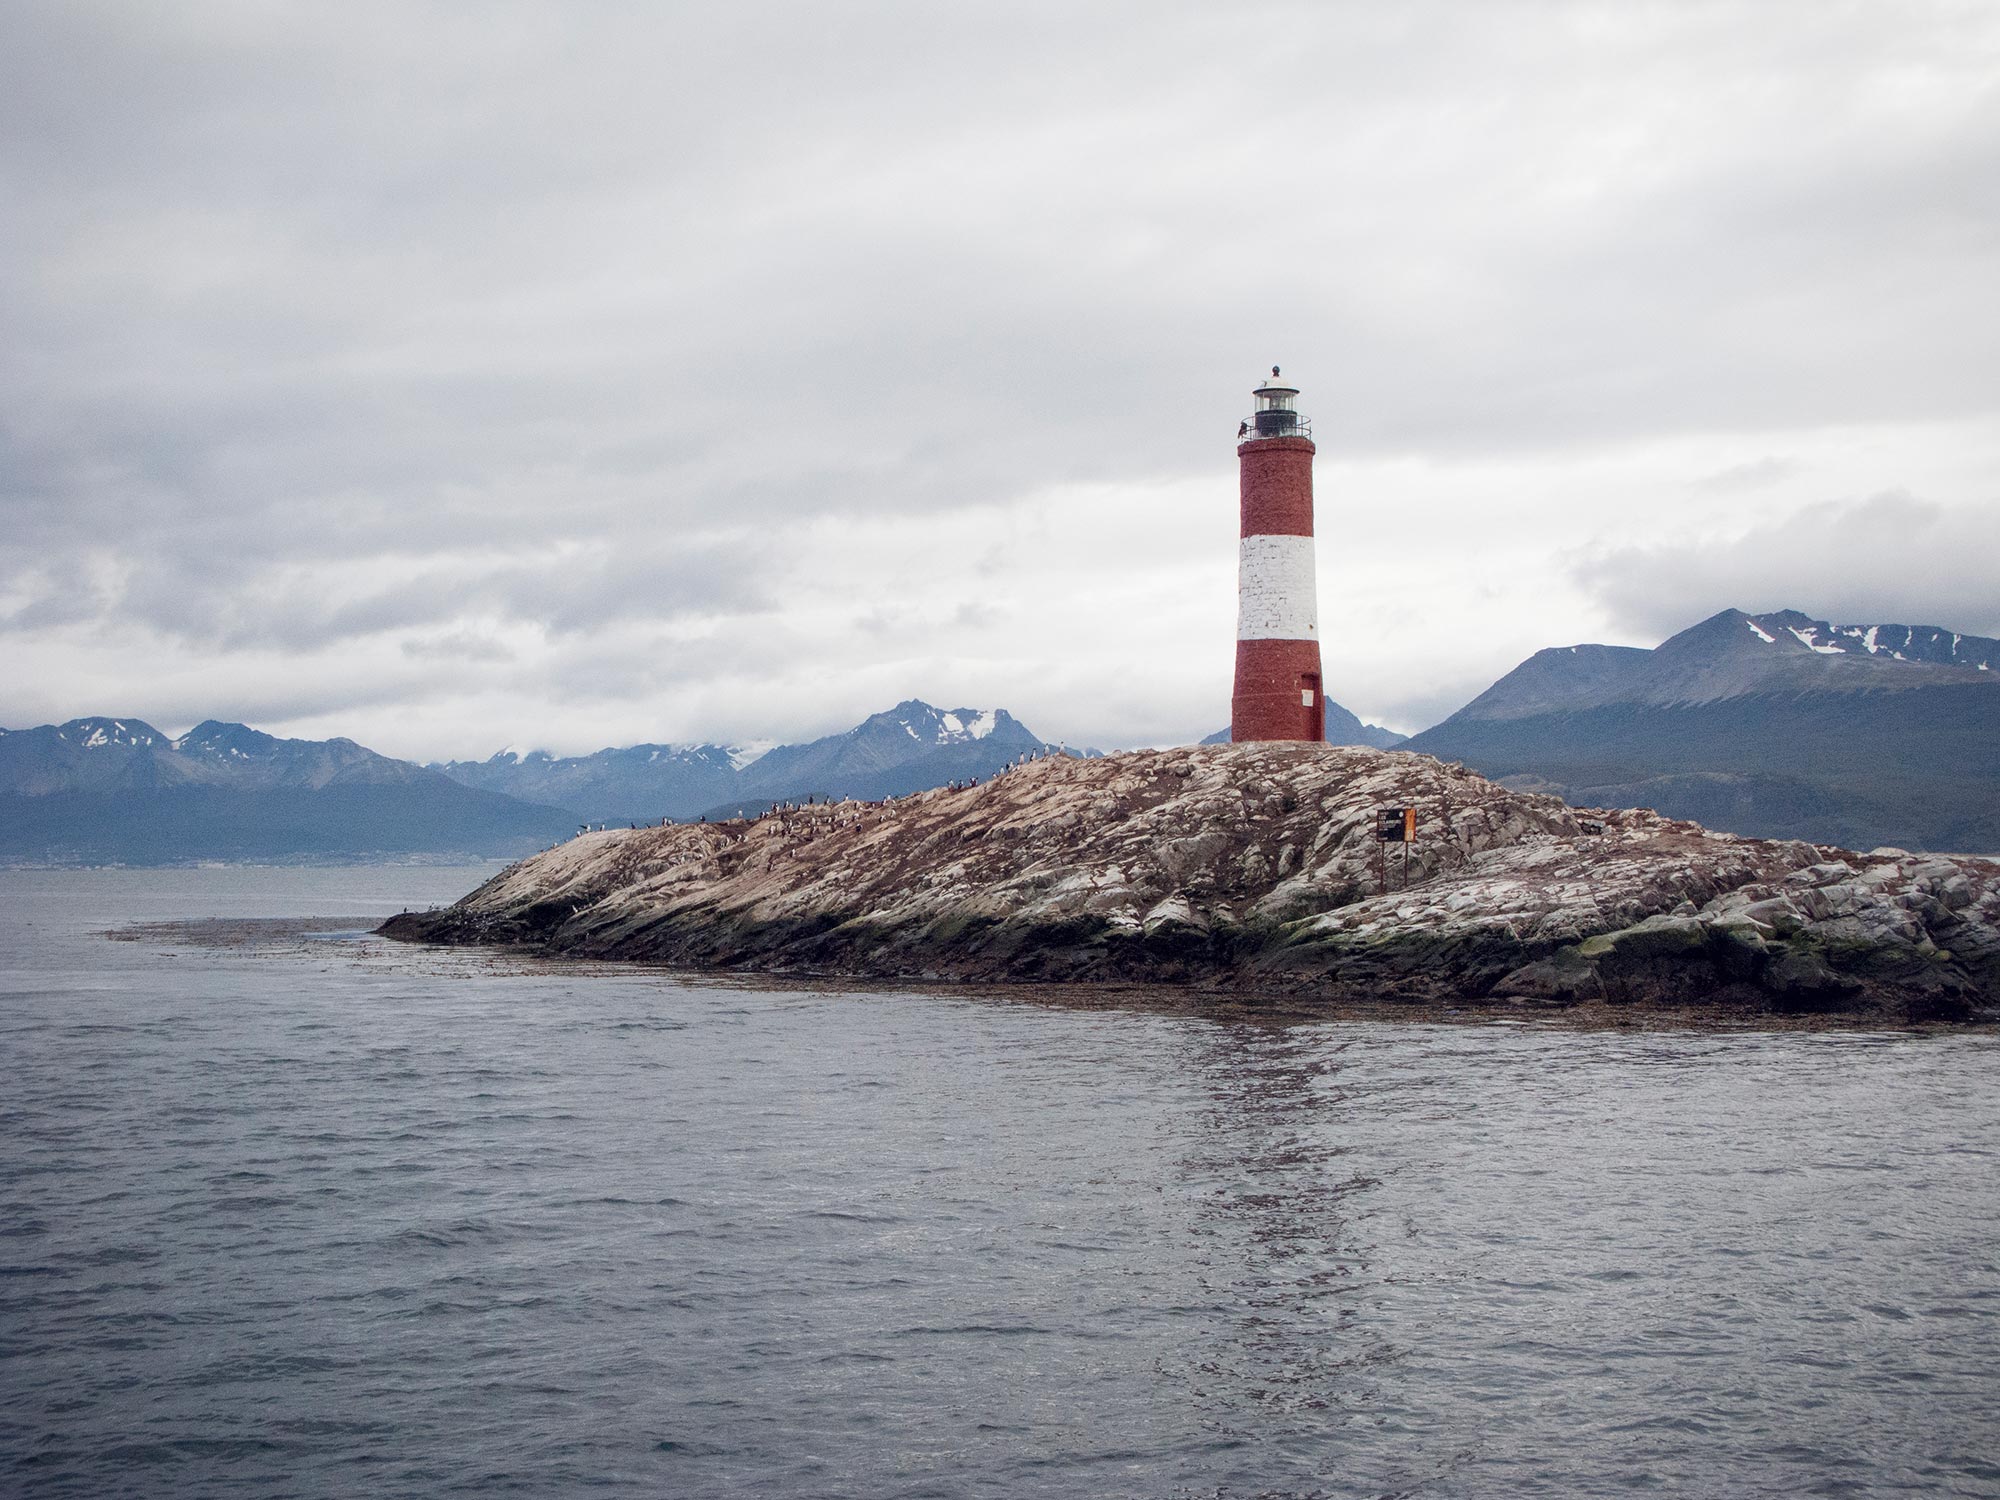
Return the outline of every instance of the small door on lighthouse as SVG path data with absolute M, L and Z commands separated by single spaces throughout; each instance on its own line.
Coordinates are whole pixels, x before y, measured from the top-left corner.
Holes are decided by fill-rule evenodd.
M 1301 704 L 1306 713 L 1308 723 L 1307 738 L 1314 741 L 1324 740 L 1324 702 L 1320 689 L 1320 675 L 1311 673 L 1300 676 Z

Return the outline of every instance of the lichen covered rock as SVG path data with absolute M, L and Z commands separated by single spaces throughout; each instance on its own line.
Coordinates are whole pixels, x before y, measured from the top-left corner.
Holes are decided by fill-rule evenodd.
M 1580 811 L 1418 754 L 1298 744 L 1248 744 L 1027 762 L 981 785 L 876 804 L 841 803 L 784 809 L 755 820 L 590 833 L 512 866 L 449 909 L 395 918 L 384 931 L 415 940 L 531 945 L 544 952 L 711 967 L 897 978 L 1197 982 L 1240 990 L 1342 998 L 1655 1005 L 1722 1004 L 1758 1011 L 1880 1011 L 1899 1017 L 1966 1019 L 2000 1007 L 2000 864 L 1883 851 L 1864 856 L 1812 844 L 1739 838 L 1642 811 Z M 1374 841 L 1378 809 L 1416 806 L 1419 839 L 1406 850 Z

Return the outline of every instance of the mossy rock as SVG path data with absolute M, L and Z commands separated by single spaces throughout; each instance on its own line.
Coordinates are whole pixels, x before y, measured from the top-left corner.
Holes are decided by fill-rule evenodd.
M 1515 998 L 1549 1005 L 1569 1005 L 1603 998 L 1605 993 L 1602 978 L 1595 963 L 1576 946 L 1569 946 L 1548 957 L 1522 966 L 1502 977 L 1490 993 L 1501 998 Z

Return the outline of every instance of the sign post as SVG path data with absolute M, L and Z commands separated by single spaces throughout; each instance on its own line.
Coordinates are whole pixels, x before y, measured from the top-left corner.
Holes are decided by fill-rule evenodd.
M 1378 893 L 1386 893 L 1386 844 L 1399 842 L 1403 847 L 1402 869 L 1404 890 L 1408 888 L 1409 860 L 1409 845 L 1415 841 L 1417 812 L 1415 807 L 1378 809 L 1375 833 L 1377 848 Z

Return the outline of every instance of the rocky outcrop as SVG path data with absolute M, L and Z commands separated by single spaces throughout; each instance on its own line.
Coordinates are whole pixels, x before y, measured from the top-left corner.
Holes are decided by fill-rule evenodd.
M 1415 753 L 1296 744 L 1248 744 L 1027 762 L 981 784 L 877 804 L 840 803 L 782 809 L 757 820 L 589 833 L 511 867 L 449 909 L 394 918 L 383 931 L 410 940 L 528 945 L 550 953 L 765 971 L 947 980 L 1174 981 L 1339 999 L 1728 1006 L 1761 1012 L 1842 1011 L 1914 1019 L 1968 1019 L 2000 1011 L 2000 864 L 1734 837 L 1644 811 L 1584 812 Z M 1419 839 L 1406 851 L 1373 839 L 1378 808 L 1417 807 Z

